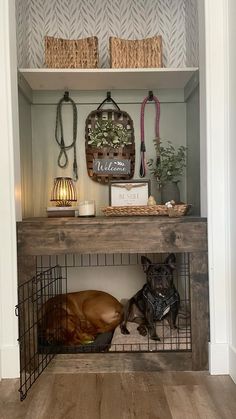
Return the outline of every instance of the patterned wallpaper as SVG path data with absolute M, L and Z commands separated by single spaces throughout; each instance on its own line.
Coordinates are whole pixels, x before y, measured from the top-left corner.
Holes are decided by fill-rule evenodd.
M 43 39 L 45 35 L 56 36 L 71 39 L 97 35 L 99 40 L 100 67 L 109 67 L 108 38 L 112 35 L 128 39 L 138 39 L 161 34 L 163 38 L 163 62 L 166 67 L 183 67 L 192 59 L 196 61 L 195 50 L 196 38 L 196 0 L 73 0 L 16 0 L 17 28 L 18 56 L 18 67 L 44 67 L 44 46 Z M 186 29 L 188 34 L 186 39 Z
M 197 4 L 196 0 L 186 0 L 185 12 L 186 32 L 186 66 L 193 67 L 199 65 L 199 46 L 198 23 L 198 11 Z

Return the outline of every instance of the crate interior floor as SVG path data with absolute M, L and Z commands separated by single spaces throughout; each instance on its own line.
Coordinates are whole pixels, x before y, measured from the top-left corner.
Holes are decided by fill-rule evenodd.
M 236 405 L 236 386 L 228 376 L 211 376 L 206 372 L 166 372 L 100 373 L 78 373 L 56 374 L 46 370 L 37 381 L 23 402 L 19 402 L 17 389 L 19 385 L 18 380 L 4 380 L 0 382 L 0 419 L 124 419 L 190 419 L 194 418 L 221 419 L 235 419 Z

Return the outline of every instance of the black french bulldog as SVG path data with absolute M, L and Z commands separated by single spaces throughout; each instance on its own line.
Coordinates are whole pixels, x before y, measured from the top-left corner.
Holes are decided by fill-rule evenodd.
M 146 272 L 146 283 L 127 303 L 124 309 L 124 317 L 120 326 L 122 334 L 129 334 L 127 327 L 127 321 L 135 322 L 139 325 L 137 329 L 142 336 L 146 336 L 148 331 L 151 340 L 160 340 L 156 332 L 156 321 L 161 320 L 166 317 L 171 328 L 176 328 L 176 318 L 178 313 L 180 302 L 179 294 L 175 287 L 173 280 L 173 271 L 176 265 L 176 257 L 172 252 L 166 259 L 164 263 L 152 263 L 147 257 L 142 256 L 141 260 L 145 274 Z

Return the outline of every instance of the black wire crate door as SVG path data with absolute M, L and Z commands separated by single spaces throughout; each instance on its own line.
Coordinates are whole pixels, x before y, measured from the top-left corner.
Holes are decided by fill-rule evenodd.
M 53 324 L 53 332 L 54 336 L 60 336 L 60 329 L 61 327 L 60 316 L 63 310 L 62 295 L 67 293 L 67 282 L 66 278 L 62 278 L 61 267 L 58 265 L 38 274 L 28 281 L 18 286 L 18 304 L 16 308 L 16 314 L 18 315 L 19 333 L 20 361 L 20 399 L 24 400 L 28 391 L 36 380 L 51 361 L 55 354 L 48 351 L 40 351 L 40 346 L 42 338 L 40 331 L 47 329 L 47 325 L 44 324 L 45 320 L 45 311 L 51 310 L 52 318 L 59 318 L 58 322 Z M 55 311 L 58 316 L 53 316 Z

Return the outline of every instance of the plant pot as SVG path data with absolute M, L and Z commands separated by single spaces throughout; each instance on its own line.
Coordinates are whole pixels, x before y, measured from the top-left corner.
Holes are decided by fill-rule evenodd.
M 173 200 L 177 203 L 181 202 L 180 201 L 180 193 L 179 188 L 177 182 L 169 181 L 167 181 L 161 188 L 161 200 L 163 204 L 164 204 L 169 201 Z

